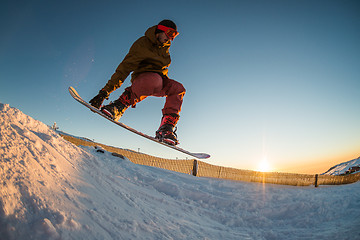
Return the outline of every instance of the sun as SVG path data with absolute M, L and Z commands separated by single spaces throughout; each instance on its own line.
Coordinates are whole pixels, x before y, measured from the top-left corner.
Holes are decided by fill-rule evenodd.
M 258 171 L 263 172 L 267 172 L 271 171 L 271 167 L 266 157 L 265 157 L 258 163 L 257 170 Z

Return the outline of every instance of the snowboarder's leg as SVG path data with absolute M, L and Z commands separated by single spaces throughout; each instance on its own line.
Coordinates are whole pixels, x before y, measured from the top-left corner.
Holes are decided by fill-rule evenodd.
M 148 96 L 154 96 L 158 94 L 162 91 L 163 85 L 163 79 L 159 74 L 151 72 L 145 72 L 136 77 L 133 81 L 132 85 L 125 89 L 124 93 L 118 99 L 112 103 L 108 105 L 103 107 L 102 110 L 105 114 L 112 118 L 116 121 L 118 121 L 128 107 L 131 106 L 135 107 L 136 103 L 137 103 L 143 100 Z
M 182 84 L 174 80 L 165 78 L 163 79 L 159 74 L 151 72 L 147 72 L 141 74 L 134 79 L 131 87 L 126 88 L 124 92 L 119 99 L 108 105 L 102 108 L 102 111 L 117 121 L 129 106 L 134 106 L 139 102 L 149 96 L 166 97 L 165 107 L 162 110 L 163 115 L 161 123 L 159 128 L 156 132 L 156 138 L 171 145 L 177 145 L 178 143 L 177 137 L 175 131 L 177 122 L 178 122 L 184 95 L 186 91 Z
M 149 96 L 166 97 L 165 105 L 162 111 L 163 115 L 172 114 L 178 114 L 180 113 L 184 95 L 186 91 L 182 84 L 174 80 L 165 78 L 163 79 L 158 73 L 150 72 L 145 72 L 136 77 L 133 81 L 132 85 L 126 89 L 129 93 L 125 99 L 127 100 L 126 105 L 134 105 Z
M 175 114 L 179 115 L 183 101 L 183 98 L 186 92 L 186 91 L 182 84 L 174 80 L 170 79 L 164 79 L 164 82 L 163 95 L 166 96 L 166 101 L 164 107 L 162 111 L 163 115 L 174 114 Z
M 161 123 L 159 128 L 156 133 L 156 138 L 162 141 L 171 145 L 177 145 L 178 143 L 176 132 L 176 125 L 180 117 L 179 114 L 180 113 L 184 95 L 186 91 L 182 84 L 174 80 L 170 79 L 164 79 L 163 95 L 166 96 L 166 100 L 165 105 L 162 111 L 163 115 Z
M 159 128 L 156 133 L 156 137 L 160 140 L 172 145 L 178 144 L 177 137 L 174 130 L 177 123 L 179 119 L 179 113 L 180 113 L 184 95 L 186 91 L 182 84 L 174 80 L 166 78 L 162 78 L 159 74 L 151 72 L 147 72 L 141 74 L 135 78 L 131 87 L 131 91 L 132 95 L 131 104 L 135 104 L 149 96 L 166 97 L 165 105 L 162 111 L 163 115 L 161 123 Z

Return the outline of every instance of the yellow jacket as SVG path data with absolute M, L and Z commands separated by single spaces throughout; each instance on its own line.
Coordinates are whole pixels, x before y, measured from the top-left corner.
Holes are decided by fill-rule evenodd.
M 134 42 L 124 60 L 120 63 L 115 72 L 107 83 L 103 89 L 110 93 L 120 87 L 121 85 L 131 72 L 133 72 L 131 82 L 137 76 L 141 73 L 146 72 L 156 72 L 163 76 L 167 78 L 168 70 L 171 60 L 169 50 L 171 43 L 167 44 L 161 44 L 156 38 L 155 34 L 156 26 L 151 27 L 145 32 L 145 36 L 141 37 Z

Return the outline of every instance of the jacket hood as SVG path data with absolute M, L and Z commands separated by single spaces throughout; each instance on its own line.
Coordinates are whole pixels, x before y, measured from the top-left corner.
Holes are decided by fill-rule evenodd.
M 162 47 L 170 47 L 171 43 L 171 40 L 169 44 L 166 43 L 162 44 L 157 40 L 155 32 L 157 27 L 157 25 L 151 27 L 146 30 L 145 35 L 152 43 Z

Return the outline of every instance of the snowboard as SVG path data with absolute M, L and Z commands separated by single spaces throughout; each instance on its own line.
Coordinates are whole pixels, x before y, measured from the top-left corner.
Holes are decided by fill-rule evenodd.
M 136 130 L 136 129 L 130 127 L 121 122 L 115 121 L 102 112 L 98 109 L 94 107 L 87 102 L 83 100 L 74 88 L 70 86 L 69 89 L 70 95 L 77 101 L 83 105 L 88 108 L 93 112 L 96 113 L 101 116 L 119 126 L 125 129 L 143 137 L 162 145 L 173 149 L 178 151 L 196 158 L 202 159 L 206 159 L 210 157 L 210 155 L 206 153 L 194 153 L 186 150 L 174 145 L 170 145 L 160 141 L 154 137 L 148 135 Z

